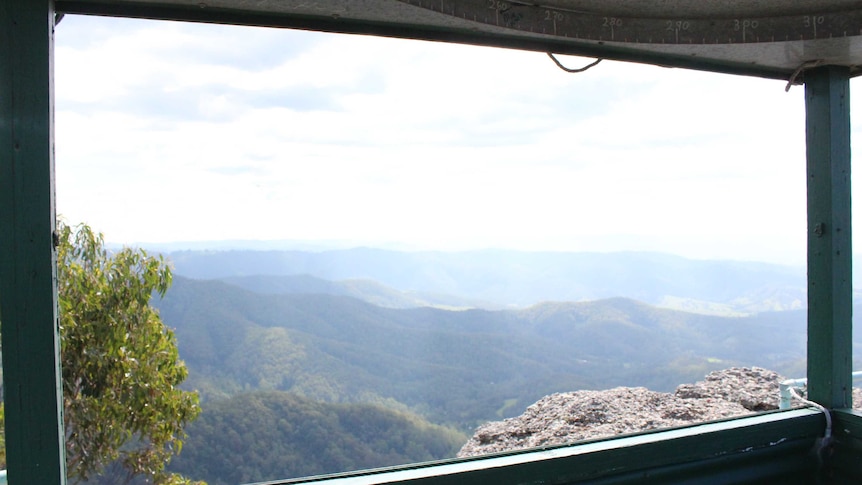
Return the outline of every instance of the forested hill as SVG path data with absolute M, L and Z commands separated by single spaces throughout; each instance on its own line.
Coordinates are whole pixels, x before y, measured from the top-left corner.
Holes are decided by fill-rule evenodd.
M 243 394 L 229 399 L 206 405 L 200 417 L 188 427 L 188 438 L 181 454 L 170 463 L 170 470 L 205 481 L 210 485 L 231 485 L 330 473 L 452 458 L 468 437 L 461 433 L 433 425 L 414 415 L 368 404 L 332 404 L 313 401 L 283 392 L 268 391 Z
M 612 299 L 582 303 L 546 303 L 522 310 L 492 311 L 480 310 L 452 311 L 430 308 L 400 309 L 381 308 L 350 297 L 327 295 L 268 295 L 251 292 L 220 281 L 202 281 L 177 277 L 165 299 L 156 303 L 166 324 L 176 329 L 180 353 L 191 371 L 187 386 L 201 390 L 206 400 L 256 389 L 282 390 L 329 402 L 375 402 L 414 409 L 435 423 L 452 424 L 467 432 L 479 422 L 519 414 L 526 405 L 551 392 L 640 384 L 658 390 L 671 390 L 676 384 L 700 379 L 707 370 L 739 364 L 761 366 L 781 370 L 800 361 L 805 351 L 805 312 L 783 312 L 743 318 L 722 318 L 655 308 L 629 299 Z
M 593 253 L 525 252 L 497 250 L 458 252 L 403 252 L 365 248 L 316 252 L 298 251 L 185 251 L 169 253 L 177 274 L 194 278 L 230 278 L 262 275 L 275 276 L 307 275 L 325 280 L 372 280 L 402 293 L 399 298 L 406 296 L 434 303 L 432 296 L 448 295 L 441 304 L 462 307 L 465 302 L 478 307 L 524 307 L 543 301 L 582 301 L 613 297 L 626 297 L 665 307 L 732 313 L 745 313 L 802 308 L 806 300 L 805 268 L 750 262 L 692 260 L 660 253 Z

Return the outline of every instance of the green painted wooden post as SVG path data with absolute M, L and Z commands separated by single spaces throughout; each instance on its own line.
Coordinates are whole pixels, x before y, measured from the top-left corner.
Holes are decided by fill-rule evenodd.
M 10 485 L 52 485 L 65 483 L 65 463 L 56 289 L 56 261 L 53 234 L 55 228 L 53 134 L 53 3 L 49 0 L 1 0 L 0 5 L 0 319 L 2 323 L 2 337 L 8 478 Z
M 852 347 L 851 343 L 852 325 L 851 237 L 849 69 L 844 67 L 826 66 L 805 72 L 808 214 L 808 386 L 811 399 L 829 408 L 846 408 L 851 406 Z

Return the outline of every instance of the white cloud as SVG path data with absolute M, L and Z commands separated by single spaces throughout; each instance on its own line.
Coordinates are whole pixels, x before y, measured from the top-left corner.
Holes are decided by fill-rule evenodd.
M 804 261 L 805 212 L 803 88 L 785 93 L 781 82 L 608 62 L 580 75 L 565 74 L 541 53 L 304 32 L 71 17 L 62 22 L 57 38 L 57 166 L 59 211 L 72 220 L 85 220 L 117 242 L 224 239 L 342 239 L 403 242 L 423 247 L 463 248 L 496 246 L 529 249 L 659 249 L 693 256 Z M 585 59 L 563 58 L 567 64 L 580 65 Z

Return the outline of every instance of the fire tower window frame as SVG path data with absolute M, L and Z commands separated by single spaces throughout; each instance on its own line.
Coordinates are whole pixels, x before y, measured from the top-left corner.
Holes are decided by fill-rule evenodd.
M 808 373 L 811 398 L 832 411 L 834 443 L 820 441 L 826 422 L 823 413 L 812 409 L 797 409 L 535 450 L 319 477 L 267 482 L 271 484 L 303 483 L 352 484 L 377 483 L 641 483 L 645 480 L 679 483 L 692 479 L 739 483 L 778 479 L 792 483 L 806 483 L 817 474 L 835 480 L 862 479 L 862 414 L 850 409 L 852 350 L 852 302 L 851 261 L 849 68 L 828 65 L 805 70 L 808 203 Z M 4 322 L 2 335 L 8 478 L 12 485 L 32 484 L 61 485 L 66 484 L 60 371 L 56 273 L 54 171 L 53 42 L 55 3 L 51 0 L 5 0 L 0 3 L 0 261 L 0 317 Z M 106 15 L 123 16 L 152 7 L 137 5 L 126 12 L 107 1 L 94 5 Z M 233 21 L 203 17 L 182 19 L 242 24 L 242 15 Z M 151 18 L 169 18 L 155 10 Z M 818 450 L 819 459 L 809 451 Z

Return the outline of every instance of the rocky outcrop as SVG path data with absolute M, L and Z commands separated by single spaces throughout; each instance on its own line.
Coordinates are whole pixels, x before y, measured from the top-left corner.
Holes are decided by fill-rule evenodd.
M 581 440 L 682 425 L 743 415 L 777 408 L 779 383 L 784 378 L 768 369 L 754 368 L 733 368 L 710 373 L 703 381 L 679 386 L 674 393 L 661 393 L 642 388 L 618 388 L 601 391 L 581 391 L 552 394 L 529 406 L 521 416 L 482 425 L 458 453 L 459 458 L 511 450 L 568 443 Z M 862 396 L 858 389 L 854 389 L 854 403 L 860 404 Z
M 717 398 L 739 404 L 749 411 L 764 411 L 778 408 L 780 382 L 785 379 L 777 373 L 766 369 L 755 367 L 751 368 L 733 368 L 713 372 L 707 375 L 704 380 L 693 384 L 682 384 L 676 390 L 674 395 L 684 399 L 702 399 Z

